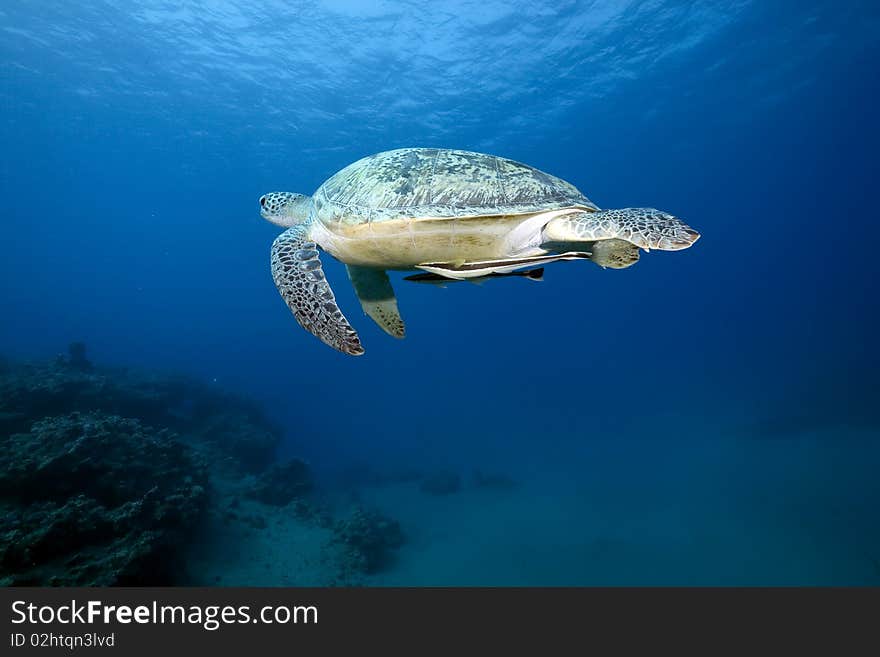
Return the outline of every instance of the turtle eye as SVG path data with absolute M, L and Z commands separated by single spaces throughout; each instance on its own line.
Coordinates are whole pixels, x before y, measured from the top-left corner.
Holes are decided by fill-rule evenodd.
M 265 195 L 260 197 L 259 202 L 261 206 L 261 207 L 265 208 L 266 206 L 266 197 Z

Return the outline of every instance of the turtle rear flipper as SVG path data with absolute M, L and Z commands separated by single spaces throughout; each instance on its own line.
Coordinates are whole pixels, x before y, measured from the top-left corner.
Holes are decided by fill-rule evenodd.
M 405 338 L 405 328 L 398 309 L 396 298 L 387 273 L 383 270 L 353 265 L 346 265 L 349 277 L 364 311 L 380 328 L 393 337 L 400 339 Z
M 273 279 L 282 297 L 301 326 L 331 347 L 350 355 L 360 355 L 364 353 L 358 336 L 337 305 L 334 294 L 324 275 L 316 244 L 307 237 L 307 226 L 296 225 L 283 232 L 273 243 L 271 251 L 271 266 Z

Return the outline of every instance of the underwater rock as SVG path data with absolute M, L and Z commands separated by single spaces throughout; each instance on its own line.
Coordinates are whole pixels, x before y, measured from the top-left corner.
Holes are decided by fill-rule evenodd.
M 231 411 L 212 413 L 200 405 L 197 411 L 198 420 L 194 423 L 190 423 L 191 429 L 187 434 L 194 442 L 202 444 L 216 453 L 231 456 L 237 463 L 240 468 L 248 472 L 260 472 L 272 462 L 281 434 L 281 430 L 270 426 L 262 420 L 255 421 L 253 417 L 243 413 Z
M 143 495 L 153 488 L 172 490 L 191 485 L 195 477 L 204 485 L 205 473 L 189 458 L 189 450 L 167 430 L 156 431 L 143 425 L 137 420 L 95 413 L 75 413 L 66 416 L 47 418 L 35 423 L 29 433 L 0 438 L 0 497 L 26 503 L 47 500 L 58 501 L 79 493 L 85 494 L 103 504 L 114 506 Z
M 252 489 L 245 492 L 246 496 L 268 505 L 283 506 L 307 494 L 312 490 L 313 484 L 310 468 L 305 462 L 298 459 L 293 459 L 285 463 L 272 465 L 258 477 Z
M 461 478 L 457 473 L 451 472 L 440 472 L 424 478 L 420 485 L 420 490 L 425 493 L 433 495 L 448 495 L 461 491 Z
M 27 431 L 33 422 L 45 417 L 62 415 L 77 411 L 101 411 L 107 414 L 138 419 L 149 425 L 169 428 L 180 434 L 180 439 L 213 460 L 232 457 L 242 469 L 256 473 L 273 461 L 282 431 L 267 419 L 258 405 L 253 402 L 184 376 L 152 373 L 120 368 L 113 369 L 71 364 L 85 359 L 84 347 L 72 347 L 71 358 L 44 362 L 23 364 L 10 363 L 0 370 L 0 431 L 7 433 Z
M 135 420 L 95 413 L 66 415 L 36 422 L 30 431 L 0 438 L 0 581 L 7 584 L 87 586 L 106 585 L 172 584 L 177 576 L 175 555 L 205 510 L 207 479 L 202 466 L 192 460 L 189 450 L 166 431 L 155 431 Z
M 328 529 L 334 527 L 334 521 L 329 511 L 322 506 L 307 501 L 302 499 L 298 499 L 293 501 L 286 507 L 297 519 L 317 527 Z
M 242 517 L 242 521 L 247 525 L 255 529 L 265 529 L 269 526 L 264 516 L 253 514 L 251 515 L 246 515 Z
M 72 401 L 76 396 L 76 389 L 90 379 L 90 375 L 67 368 L 66 361 L 62 360 L 36 364 L 12 364 L 0 372 L 0 412 L 6 416 L 4 427 L 8 432 L 19 431 L 26 431 L 34 421 L 44 417 L 67 413 L 83 406 L 78 406 Z
M 241 561 L 250 561 L 245 551 L 272 542 L 268 535 L 282 527 L 286 540 L 292 527 L 323 536 L 301 548 L 294 541 L 291 550 L 328 548 L 319 567 L 323 580 L 352 585 L 362 582 L 363 574 L 385 568 L 391 551 L 404 542 L 398 524 L 374 512 L 360 511 L 343 521 L 309 495 L 314 485 L 310 466 L 298 459 L 275 465 L 276 449 L 283 433 L 254 402 L 187 377 L 122 368 L 107 368 L 87 362 L 85 346 L 70 346 L 69 355 L 31 364 L 0 359 L 0 585 L 141 585 L 212 584 L 217 570 L 203 570 L 207 551 L 215 547 L 221 560 L 241 550 Z
M 391 519 L 377 511 L 357 506 L 348 518 L 337 522 L 334 528 L 334 542 L 346 548 L 345 558 L 347 562 L 342 569 L 346 571 L 372 573 L 382 570 L 388 566 L 392 551 L 400 548 L 405 542 L 405 538 L 398 522 Z
M 23 413 L 5 410 L 0 410 L 0 435 L 9 435 L 14 432 L 22 430 L 26 425 L 28 421 L 27 416 Z
M 68 354 L 67 365 L 73 369 L 86 372 L 92 370 L 92 364 L 86 357 L 87 348 L 85 342 L 79 341 L 68 344 Z

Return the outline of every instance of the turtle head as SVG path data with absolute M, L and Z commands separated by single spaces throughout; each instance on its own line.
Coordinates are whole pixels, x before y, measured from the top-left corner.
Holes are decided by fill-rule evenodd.
M 270 192 L 260 197 L 259 201 L 261 208 L 261 217 L 274 224 L 285 228 L 304 223 L 308 220 L 311 197 L 302 194 L 287 192 Z

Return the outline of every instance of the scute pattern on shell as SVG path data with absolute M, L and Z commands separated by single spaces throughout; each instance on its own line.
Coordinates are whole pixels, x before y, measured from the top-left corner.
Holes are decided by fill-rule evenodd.
M 316 244 L 306 238 L 307 227 L 295 226 L 282 233 L 273 243 L 271 251 L 271 267 L 273 279 L 282 297 L 301 326 L 330 346 L 346 354 L 359 355 L 364 352 L 357 334 L 338 307 L 332 290 L 323 273 Z
M 362 159 L 344 168 L 325 182 L 314 194 L 315 209 L 320 220 L 326 222 L 356 223 L 415 217 L 458 217 L 520 214 L 573 207 L 595 210 L 599 209 L 570 183 L 527 165 L 504 158 L 461 150 L 418 148 L 408 148 L 379 153 Z

